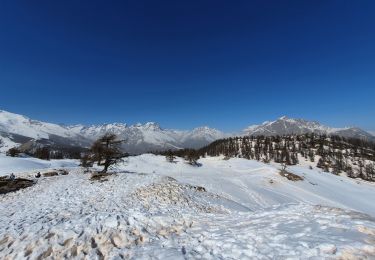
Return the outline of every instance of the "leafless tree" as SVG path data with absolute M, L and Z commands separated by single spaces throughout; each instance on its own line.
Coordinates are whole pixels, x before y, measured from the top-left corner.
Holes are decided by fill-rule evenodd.
M 125 155 L 122 151 L 120 147 L 124 140 L 119 140 L 116 134 L 109 133 L 95 141 L 90 150 L 92 160 L 97 162 L 98 166 L 104 166 L 102 173 L 106 173 L 111 165 L 117 164 Z

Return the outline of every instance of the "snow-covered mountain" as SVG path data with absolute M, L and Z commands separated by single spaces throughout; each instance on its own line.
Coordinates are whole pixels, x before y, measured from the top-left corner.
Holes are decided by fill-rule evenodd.
M 190 130 L 182 130 L 164 129 L 154 122 L 150 122 L 143 124 L 128 125 L 121 123 L 115 123 L 89 126 L 79 125 L 66 126 L 57 124 L 48 123 L 30 119 L 24 116 L 4 111 L 0 111 L 0 140 L 2 140 L 2 146 L 0 143 L 0 151 L 5 151 L 12 147 L 28 142 L 38 140 L 49 140 L 58 145 L 67 144 L 71 146 L 77 146 L 86 147 L 99 137 L 109 132 L 114 133 L 126 141 L 123 148 L 130 153 L 140 153 L 150 151 L 154 151 L 183 148 L 198 148 L 208 144 L 217 139 L 225 137 L 227 135 L 218 130 L 207 127 L 201 127 Z
M 4 152 L 10 148 L 33 141 L 38 141 L 43 140 L 44 143 L 47 139 L 52 144 L 58 145 L 59 147 L 64 146 L 66 147 L 71 146 L 83 147 L 88 145 L 91 141 L 66 127 L 58 124 L 54 124 L 30 119 L 22 115 L 11 113 L 6 111 L 0 110 L 0 152 Z
M 267 121 L 260 125 L 256 125 L 250 126 L 243 130 L 244 135 L 264 135 L 268 136 L 273 135 L 301 134 L 310 133 L 333 135 L 337 135 L 345 137 L 350 137 L 371 140 L 375 140 L 374 135 L 361 129 L 356 127 L 334 128 L 322 125 L 318 122 L 314 121 L 309 121 L 302 119 L 295 119 L 284 116 L 274 121 Z
M 218 139 L 236 135 L 275 135 L 313 133 L 324 134 L 334 134 L 346 137 L 354 137 L 375 140 L 373 135 L 358 128 L 333 128 L 322 125 L 317 122 L 300 119 L 294 119 L 283 117 L 271 122 L 266 122 L 262 124 L 248 127 L 239 134 L 229 134 L 206 126 L 197 128 L 190 130 L 184 130 L 164 129 L 154 122 L 150 122 L 143 124 L 128 125 L 123 123 L 115 123 L 89 126 L 79 125 L 72 125 L 68 126 L 33 120 L 25 116 L 0 110 L 0 152 L 4 152 L 13 147 L 28 143 L 27 147 L 33 147 L 46 143 L 60 147 L 89 147 L 94 140 L 108 132 L 114 133 L 126 141 L 123 148 L 130 153 L 141 153 L 151 151 L 157 151 L 170 149 L 187 148 L 199 148 L 208 144 Z
M 154 122 L 149 122 L 144 124 L 139 123 L 134 125 L 130 125 L 118 123 L 112 124 L 96 125 L 87 127 L 82 125 L 69 127 L 69 129 L 79 136 L 83 136 L 91 140 L 94 140 L 108 132 L 114 133 L 126 141 L 124 145 L 125 150 L 134 153 L 140 153 L 150 151 L 185 148 L 199 148 L 210 143 L 215 140 L 225 137 L 227 135 L 218 130 L 207 127 L 199 127 L 192 130 L 182 130 L 164 129 L 158 124 Z

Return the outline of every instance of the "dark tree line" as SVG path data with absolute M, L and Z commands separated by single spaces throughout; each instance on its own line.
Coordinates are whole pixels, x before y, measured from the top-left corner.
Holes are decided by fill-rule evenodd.
M 375 181 L 375 144 L 364 140 L 349 138 L 345 138 L 338 136 L 331 136 L 311 134 L 303 135 L 273 136 L 254 136 L 236 137 L 218 140 L 203 148 L 197 151 L 200 156 L 208 155 L 213 156 L 223 155 L 229 157 L 238 157 L 267 162 L 273 161 L 279 163 L 283 163 L 287 165 L 294 165 L 298 164 L 301 157 L 315 163 L 317 167 L 321 168 L 325 171 L 335 174 L 342 172 L 346 172 L 348 176 L 354 178 L 358 177 L 370 181 Z M 320 158 L 316 162 L 316 158 Z
M 46 160 L 55 159 L 78 159 L 81 157 L 81 153 L 87 151 L 87 149 L 79 147 L 55 147 L 43 146 L 30 151 L 24 152 L 29 155 L 37 158 Z
M 45 146 L 41 146 L 39 147 L 27 150 L 20 150 L 19 148 L 15 147 L 9 149 L 6 153 L 7 156 L 16 157 L 20 155 L 21 153 L 37 158 L 45 160 L 56 159 L 78 159 L 81 157 L 81 153 L 87 151 L 87 149 L 79 147 L 55 147 Z
M 267 163 L 271 161 L 288 165 L 297 165 L 301 159 L 310 161 L 323 170 L 334 174 L 338 174 L 345 171 L 349 177 L 356 178 L 360 178 L 370 181 L 375 181 L 375 143 L 353 138 L 345 138 L 338 136 L 331 136 L 312 134 L 305 134 L 303 135 L 269 136 L 254 136 L 234 137 L 217 140 L 207 146 L 197 150 L 185 149 L 174 151 L 172 155 L 187 158 L 194 158 L 195 162 L 199 157 L 210 156 L 224 156 L 228 158 L 237 157 L 261 161 Z

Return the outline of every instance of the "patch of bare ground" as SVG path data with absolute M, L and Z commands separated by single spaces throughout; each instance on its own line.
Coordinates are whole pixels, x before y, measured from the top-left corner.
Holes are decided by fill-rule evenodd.
M 44 178 L 45 177 L 51 177 L 61 175 L 67 175 L 70 173 L 66 170 L 63 169 L 59 170 L 55 170 L 47 172 L 45 172 L 42 174 Z
M 92 172 L 91 175 L 90 180 L 92 181 L 96 181 L 103 182 L 108 181 L 108 177 L 115 175 L 116 174 L 110 173 L 94 172 Z
M 36 183 L 32 180 L 21 178 L 9 179 L 11 178 L 5 177 L 0 177 L 0 194 L 5 194 L 10 192 L 14 192 L 21 189 L 27 188 L 35 184 Z
M 284 177 L 291 181 L 303 181 L 304 179 L 304 178 L 300 176 L 287 171 L 287 170 L 284 169 L 280 171 L 279 174 Z

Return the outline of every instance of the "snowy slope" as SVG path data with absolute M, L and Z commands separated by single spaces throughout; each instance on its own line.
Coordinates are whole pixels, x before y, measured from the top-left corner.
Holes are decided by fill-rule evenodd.
M 10 149 L 11 148 L 15 146 L 19 145 L 19 143 L 16 143 L 11 140 L 7 137 L 0 136 L 0 153 L 4 153 Z
M 317 168 L 311 170 L 306 166 L 294 166 L 287 168 L 292 172 L 304 177 L 304 182 L 292 182 L 279 175 L 279 165 L 265 164 L 257 161 L 238 158 L 234 158 L 227 160 L 217 157 L 202 158 L 198 161 L 202 163 L 202 167 L 193 167 L 179 159 L 178 163 L 168 163 L 163 157 L 146 154 L 135 157 L 130 157 L 123 166 L 117 166 L 121 170 L 159 174 L 173 177 L 180 181 L 205 187 L 210 191 L 215 192 L 252 210 L 257 210 L 288 203 L 301 203 L 318 204 L 337 207 L 343 207 L 371 214 L 375 217 L 375 206 L 371 200 L 363 199 L 375 197 L 375 183 L 360 181 L 323 172 Z
M 316 169 L 310 170 L 305 166 L 291 167 L 290 171 L 305 177 L 303 182 L 292 182 L 279 175 L 277 166 L 241 159 L 224 160 L 218 157 L 201 159 L 202 167 L 192 167 L 179 158 L 173 163 L 167 162 L 164 157 L 147 154 L 130 158 L 116 167 L 117 174 L 109 176 L 105 182 L 89 181 L 89 174 L 84 174 L 80 168 L 69 168 L 70 175 L 39 179 L 37 184 L 25 190 L 0 196 L 0 222 L 8 225 L 0 225 L 0 258 L 15 259 L 53 257 L 59 259 L 63 257 L 97 259 L 104 257 L 110 259 L 197 259 L 320 259 L 324 258 L 361 259 L 372 259 L 375 255 L 375 205 L 371 202 L 375 195 L 375 188 L 373 184 L 320 172 Z M 23 158 L 9 158 L 9 168 L 17 166 Z M 33 176 L 33 170 L 26 174 L 24 168 L 16 175 Z M 204 187 L 206 191 L 196 187 Z
M 48 139 L 50 134 L 57 135 L 63 137 L 77 137 L 77 135 L 66 128 L 60 125 L 48 123 L 30 119 L 24 116 L 12 113 L 6 111 L 0 110 L 0 131 L 24 136 L 36 139 L 44 138 Z
M 30 157 L 31 158 L 26 158 L 10 157 L 0 154 L 0 176 L 7 175 L 11 173 L 21 173 L 33 171 L 39 171 L 45 169 L 53 168 L 70 167 L 77 167 L 80 163 L 76 160 L 65 159 L 63 160 L 52 160 L 48 161 Z

